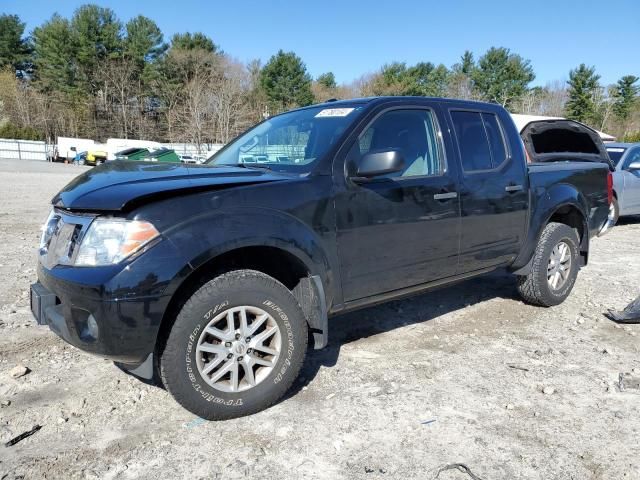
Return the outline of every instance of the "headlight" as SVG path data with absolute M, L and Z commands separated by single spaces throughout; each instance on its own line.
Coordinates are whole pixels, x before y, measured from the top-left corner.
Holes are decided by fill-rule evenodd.
M 133 254 L 160 234 L 151 223 L 144 221 L 97 217 L 91 224 L 83 238 L 75 262 L 75 266 L 95 266 L 115 264 Z
M 42 228 L 42 233 L 40 243 L 40 249 L 44 251 L 48 246 L 52 236 L 55 232 L 57 226 L 60 219 L 60 216 L 55 213 L 52 208 Z

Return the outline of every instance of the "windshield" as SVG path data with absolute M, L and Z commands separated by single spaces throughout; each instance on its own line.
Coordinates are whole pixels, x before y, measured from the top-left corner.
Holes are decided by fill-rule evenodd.
M 249 167 L 268 168 L 276 171 L 303 174 L 309 173 L 314 167 L 316 163 L 330 148 L 336 144 L 349 124 L 361 113 L 362 106 L 343 108 L 329 108 L 325 106 L 294 111 L 273 117 L 251 129 L 212 157 L 207 163 L 217 165 L 239 165 Z
M 610 158 L 613 163 L 613 164 L 617 166 L 624 153 L 627 150 L 624 148 L 607 148 L 607 151 Z

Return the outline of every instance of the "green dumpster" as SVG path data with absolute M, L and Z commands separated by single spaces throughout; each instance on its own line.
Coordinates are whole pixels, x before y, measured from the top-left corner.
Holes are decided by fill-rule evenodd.
M 149 150 L 145 148 L 130 148 L 116 153 L 115 156 L 117 160 L 142 160 L 150 154 Z
M 180 163 L 180 159 L 174 150 L 164 148 L 153 151 L 143 159 L 147 161 L 167 162 Z

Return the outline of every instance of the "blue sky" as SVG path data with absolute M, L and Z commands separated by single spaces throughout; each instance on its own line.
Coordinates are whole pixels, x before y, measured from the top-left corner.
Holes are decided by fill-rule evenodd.
M 551 80 L 566 80 L 570 69 L 583 62 L 595 66 L 605 84 L 612 83 L 625 74 L 640 75 L 640 0 L 610 0 L 606 1 L 578 0 L 484 0 L 396 0 L 392 2 L 350 0 L 295 1 L 283 0 L 239 1 L 153 0 L 113 0 L 94 2 L 113 9 L 122 21 L 143 13 L 157 22 L 167 38 L 174 32 L 203 31 L 233 57 L 244 62 L 258 57 L 265 61 L 279 49 L 296 51 L 314 77 L 326 71 L 334 71 L 338 82 L 349 82 L 394 60 L 409 62 L 429 61 L 449 66 L 456 62 L 465 49 L 470 49 L 477 57 L 492 46 L 504 46 L 530 60 L 537 75 L 535 84 L 543 85 Z M 28 32 L 56 12 L 69 17 L 79 5 L 88 2 L 63 0 L 2 0 L 1 12 L 17 14 L 26 22 Z

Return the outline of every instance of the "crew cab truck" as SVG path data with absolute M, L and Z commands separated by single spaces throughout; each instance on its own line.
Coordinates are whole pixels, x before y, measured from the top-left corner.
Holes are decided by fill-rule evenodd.
M 113 161 L 81 174 L 53 198 L 53 209 L 44 227 L 37 270 L 38 280 L 31 288 L 31 306 L 36 319 L 76 347 L 114 360 L 119 366 L 144 379 L 158 378 L 182 406 L 205 419 L 225 419 L 255 413 L 279 400 L 298 375 L 309 343 L 320 349 L 328 343 L 328 316 L 394 299 L 505 268 L 515 273 L 519 291 L 527 302 L 545 306 L 559 305 L 570 293 L 580 268 L 587 263 L 591 238 L 607 229 L 611 189 L 609 169 L 604 164 L 577 161 L 527 165 L 522 141 L 509 115 L 500 105 L 416 97 L 390 97 L 331 102 L 295 110 L 269 118 L 231 142 L 203 165 Z

